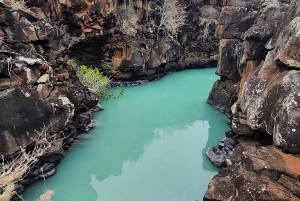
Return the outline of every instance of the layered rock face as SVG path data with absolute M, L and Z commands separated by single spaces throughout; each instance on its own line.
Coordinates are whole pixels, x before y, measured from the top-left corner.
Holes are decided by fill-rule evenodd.
M 240 139 L 238 144 L 230 158 L 232 165 L 221 169 L 220 173 L 216 176 L 213 179 L 209 184 L 208 190 L 205 195 L 204 200 L 233 201 L 233 200 L 240 201 L 240 200 L 255 201 L 259 200 L 264 201 L 276 200 L 281 201 L 296 201 L 300 200 L 300 185 L 299 181 L 300 169 L 300 158 L 285 154 L 280 150 L 274 146 L 264 147 L 254 140 L 244 139 Z
M 71 44 L 77 42 L 78 38 L 72 36 L 66 32 L 63 26 L 52 21 L 50 16 L 46 12 L 50 5 L 43 3 L 43 7 L 31 7 L 30 9 L 21 1 L 0 1 L 0 8 L 0 111 L 0 154 L 10 160 L 12 155 L 14 157 L 20 153 L 20 148 L 25 146 L 28 151 L 32 151 L 35 144 L 44 142 L 36 142 L 41 132 L 46 130 L 45 138 L 58 139 L 48 147 L 50 151 L 40 157 L 38 161 L 32 166 L 30 172 L 27 173 L 22 182 L 16 183 L 16 191 L 19 193 L 36 179 L 40 177 L 47 177 L 55 174 L 55 164 L 61 160 L 65 154 L 64 150 L 70 147 L 79 131 L 89 130 L 93 125 L 91 110 L 95 107 L 98 101 L 92 93 L 79 82 L 73 69 L 65 63 L 69 58 L 64 54 Z M 36 3 L 42 3 L 37 0 Z
M 229 158 L 231 162 L 210 182 L 209 187 L 204 199 L 209 200 L 299 200 L 300 196 L 298 190 L 300 170 L 299 159 L 295 156 L 287 154 L 300 154 L 300 140 L 299 131 L 300 127 L 299 98 L 299 59 L 298 55 L 299 37 L 299 30 L 300 2 L 295 0 L 285 1 L 271 0 L 273 1 L 261 1 L 257 11 L 235 4 L 223 8 L 220 17 L 220 23 L 217 30 L 217 35 L 220 40 L 219 47 L 220 56 L 216 73 L 222 78 L 215 83 L 207 102 L 231 117 L 231 132 L 235 137 L 246 136 L 262 141 L 267 141 L 271 137 L 273 146 L 263 146 L 247 138 L 239 139 L 240 143 Z M 237 22 L 235 16 L 242 16 Z
M 157 38 L 157 29 L 160 17 L 155 8 L 156 1 L 143 1 L 139 0 L 129 1 L 107 1 L 103 0 L 91 1 L 63 1 L 49 0 L 56 7 L 52 7 L 50 13 L 54 13 L 56 18 L 60 23 L 64 23 L 66 30 L 71 36 L 78 37 L 83 40 L 75 45 L 70 45 L 68 55 L 81 64 L 97 67 L 103 72 L 116 80 L 126 81 L 151 80 L 157 79 L 169 72 L 180 70 L 187 68 L 208 67 L 216 67 L 218 51 L 217 47 L 218 41 L 214 34 L 217 24 L 217 19 L 220 13 L 222 2 L 216 1 L 179 1 L 186 6 L 187 13 L 186 22 L 177 37 L 178 43 L 173 43 L 170 39 L 159 33 Z M 117 26 L 120 20 L 124 20 L 129 23 L 131 19 L 136 20 L 136 24 L 133 29 L 130 37 L 123 33 L 121 28 Z M 30 2 L 32 6 L 37 5 L 34 0 Z M 128 15 L 136 16 L 134 19 Z M 134 14 L 126 14 L 131 11 Z
M 63 26 L 52 22 L 46 12 L 36 6 L 29 9 L 26 5 L 16 1 L 3 1 L 0 5 L 0 32 L 1 36 L 0 63 L 0 109 L 1 113 L 0 120 L 0 153 L 6 155 L 11 155 L 17 151 L 20 146 L 27 146 L 34 142 L 36 132 L 45 126 L 51 134 L 59 133 L 59 135 L 72 137 L 76 136 L 77 130 L 85 130 L 92 123 L 89 109 L 98 103 L 91 95 L 77 80 L 74 70 L 69 66 L 65 64 L 68 58 L 64 53 L 70 44 L 78 39 L 72 37 L 64 30 Z M 49 6 L 47 3 L 42 5 Z M 50 7 L 41 7 L 45 9 Z
M 229 115 L 233 115 L 232 127 L 234 132 L 238 134 L 244 134 L 252 136 L 258 131 L 266 132 L 273 136 L 274 144 L 287 152 L 294 153 L 300 153 L 298 131 L 300 126 L 299 117 L 299 108 L 297 104 L 299 102 L 298 79 L 298 74 L 299 63 L 297 49 L 299 26 L 298 12 L 299 2 L 295 1 L 288 2 L 272 1 L 263 1 L 261 6 L 258 12 L 246 8 L 234 7 L 224 7 L 220 16 L 220 24 L 217 30 L 218 37 L 220 38 L 220 46 L 219 44 L 220 57 L 216 73 L 222 77 L 216 83 L 207 101 L 213 105 L 223 111 Z M 224 28 L 222 24 L 222 19 L 228 23 L 230 17 L 237 15 L 235 10 L 243 10 L 247 10 L 246 15 L 236 27 L 233 31 L 230 27 Z M 245 22 L 252 22 L 252 25 Z M 220 99 L 217 97 L 227 97 Z M 240 32 L 243 28 L 244 32 Z

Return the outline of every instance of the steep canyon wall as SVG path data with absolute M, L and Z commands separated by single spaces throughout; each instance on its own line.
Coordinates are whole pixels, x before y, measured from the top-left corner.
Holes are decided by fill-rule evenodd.
M 300 200 L 299 187 L 299 158 L 298 158 L 300 142 L 299 129 L 300 129 L 299 94 L 299 28 L 300 2 L 296 0 L 284 1 L 275 0 L 267 1 L 262 0 L 257 11 L 246 7 L 242 7 L 237 4 L 230 6 L 223 7 L 220 15 L 219 24 L 216 32 L 219 39 L 219 51 L 220 55 L 216 73 L 220 76 L 220 80 L 216 81 L 207 102 L 228 115 L 231 119 L 231 135 L 240 140 L 240 144 L 235 148 L 233 155 L 229 158 L 231 162 L 210 182 L 208 190 L 205 196 L 205 200 Z M 271 145 L 265 147 L 258 143 L 271 138 Z M 253 142 L 250 138 L 258 140 Z M 237 20 L 236 16 L 240 16 Z

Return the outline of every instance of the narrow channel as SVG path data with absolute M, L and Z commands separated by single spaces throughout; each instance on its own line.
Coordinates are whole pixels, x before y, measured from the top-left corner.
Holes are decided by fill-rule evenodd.
M 54 201 L 194 201 L 202 199 L 211 178 L 217 173 L 218 169 L 209 162 L 205 155 L 207 148 L 216 144 L 218 139 L 224 136 L 224 132 L 229 128 L 226 123 L 226 117 L 205 103 L 213 84 L 217 77 L 214 73 L 215 69 L 206 69 L 188 70 L 171 74 L 158 81 L 138 86 L 126 87 L 124 95 L 119 99 L 102 102 L 105 110 L 94 115 L 94 119 L 97 127 L 89 132 L 81 135 L 67 153 L 65 158 L 58 166 L 56 174 L 46 180 L 46 188 L 55 189 Z M 44 190 L 44 181 L 40 180 L 32 185 L 23 195 L 26 201 L 35 201 Z

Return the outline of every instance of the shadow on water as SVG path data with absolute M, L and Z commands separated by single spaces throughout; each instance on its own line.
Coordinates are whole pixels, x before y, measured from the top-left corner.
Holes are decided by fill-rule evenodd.
M 66 158 L 59 164 L 57 174 L 47 180 L 47 188 L 56 189 L 53 201 L 58 200 L 114 200 L 113 195 L 120 194 L 121 200 L 127 201 L 130 196 L 128 192 L 136 195 L 129 201 L 140 200 L 187 200 L 194 199 L 191 194 L 196 194 L 195 199 L 201 199 L 206 188 L 209 180 L 217 170 L 208 160 L 205 155 L 207 148 L 216 144 L 217 140 L 221 137 L 228 128 L 226 124 L 226 117 L 217 112 L 205 103 L 208 94 L 216 77 L 213 74 L 215 69 L 205 69 L 201 70 L 190 70 L 170 75 L 157 82 L 126 88 L 124 96 L 117 100 L 111 100 L 103 103 L 105 110 L 94 115 L 94 119 L 97 127 L 88 133 L 81 136 L 67 154 Z M 24 194 L 27 201 L 35 199 L 43 192 L 42 182 L 37 182 Z M 149 198 L 138 197 L 144 194 Z M 151 192 L 159 197 L 151 196 Z M 110 197 L 103 197 L 107 193 Z

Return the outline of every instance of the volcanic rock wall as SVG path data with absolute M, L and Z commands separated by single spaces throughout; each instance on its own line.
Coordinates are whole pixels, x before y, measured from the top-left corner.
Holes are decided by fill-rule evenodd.
M 78 130 L 84 130 L 88 129 L 88 125 L 92 126 L 91 115 L 88 109 L 97 103 L 97 102 L 77 80 L 74 70 L 64 62 L 69 58 L 62 53 L 68 48 L 73 39 L 70 35 L 66 33 L 62 25 L 50 21 L 51 18 L 47 18 L 46 12 L 37 7 L 28 8 L 25 4 L 12 1 L 4 1 L 0 3 L 0 35 L 1 39 L 0 60 L 0 153 L 6 155 L 11 155 L 18 151 L 21 146 L 26 146 L 34 143 L 34 138 L 38 135 L 35 133 L 45 127 L 48 129 L 50 134 L 58 134 L 62 137 L 67 136 L 74 138 Z
M 150 80 L 158 79 L 169 72 L 190 68 L 205 67 L 212 67 L 216 66 L 218 53 L 217 46 L 218 41 L 215 35 L 215 31 L 217 24 L 217 19 L 221 10 L 222 2 L 212 1 L 181 1 L 186 7 L 187 14 L 186 23 L 178 35 L 178 44 L 174 43 L 162 35 L 157 38 L 157 29 L 159 17 L 153 6 L 153 1 L 143 1 L 139 0 L 129 1 L 102 1 L 82 1 L 83 7 L 77 11 L 73 20 L 67 14 L 68 4 L 61 4 L 60 9 L 57 13 L 61 13 L 60 19 L 66 22 L 72 23 L 80 21 L 76 26 L 74 24 L 72 32 L 80 34 L 81 38 L 86 39 L 69 49 L 69 55 L 79 62 L 90 66 L 94 66 L 98 68 L 107 75 L 111 76 L 115 80 L 127 81 Z M 125 4 L 132 5 L 138 18 L 135 36 L 127 36 L 121 33 L 116 26 L 118 15 L 122 15 L 121 5 Z M 102 12 L 95 12 L 96 7 Z
M 217 30 L 218 37 L 220 40 L 219 47 L 220 55 L 216 72 L 221 78 L 215 85 L 207 101 L 218 108 L 223 107 L 223 111 L 229 115 L 233 115 L 232 128 L 235 133 L 253 136 L 256 131 L 266 132 L 273 137 L 274 144 L 287 152 L 294 153 L 300 153 L 300 136 L 297 134 L 300 127 L 298 102 L 300 101 L 298 88 L 299 60 L 298 56 L 299 30 L 299 7 L 300 3 L 296 1 L 289 2 L 285 1 L 281 1 L 262 1 L 261 6 L 258 12 L 246 8 L 228 6 L 223 8 L 220 17 L 220 23 Z M 231 28 L 235 22 L 231 22 L 232 16 L 242 15 L 243 17 L 235 28 Z M 222 21 L 226 21 L 229 25 L 223 25 Z M 221 99 L 217 97 L 226 97 Z
M 300 200 L 300 195 L 298 189 L 300 172 L 299 159 L 296 154 L 300 154 L 300 138 L 299 131 L 300 127 L 299 98 L 299 54 L 300 2 L 296 0 L 285 1 L 273 0 L 262 0 L 257 11 L 236 4 L 222 8 L 216 35 L 220 38 L 219 47 L 220 56 L 216 73 L 221 77 L 215 84 L 207 102 L 228 115 L 231 119 L 231 130 L 230 134 L 236 138 L 240 136 L 246 136 L 251 137 L 239 139 L 240 143 L 236 148 L 227 167 L 222 169 L 218 175 L 213 178 L 206 193 L 204 200 Z M 263 146 L 257 142 L 253 142 L 250 138 L 254 138 L 260 142 L 272 137 L 272 146 Z M 237 21 L 236 16 L 241 16 Z

